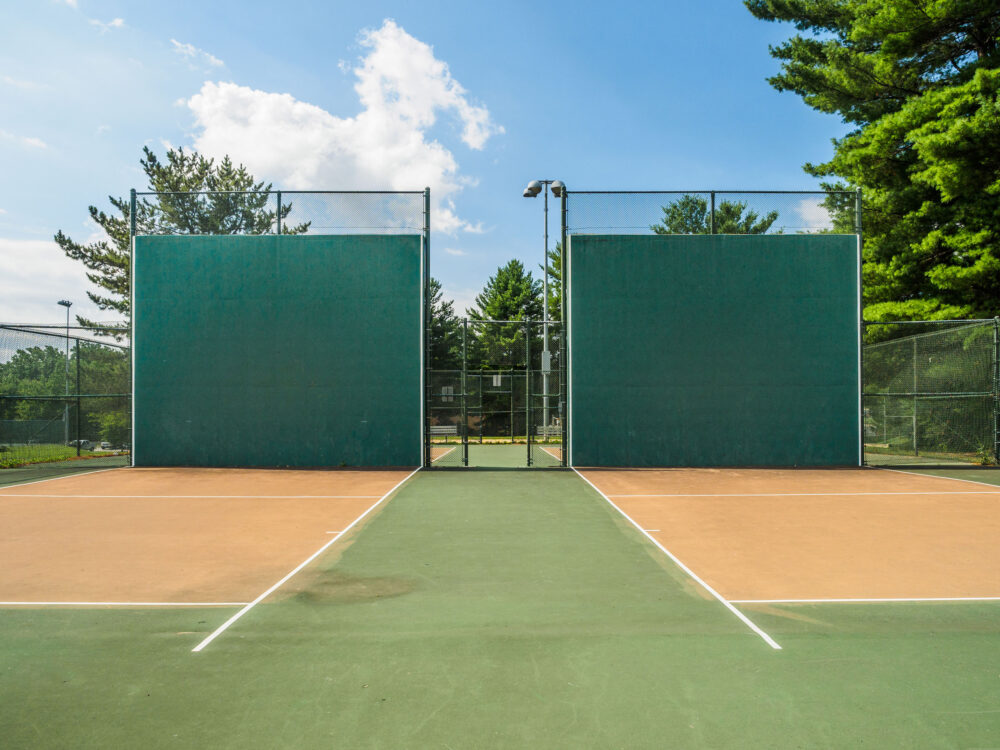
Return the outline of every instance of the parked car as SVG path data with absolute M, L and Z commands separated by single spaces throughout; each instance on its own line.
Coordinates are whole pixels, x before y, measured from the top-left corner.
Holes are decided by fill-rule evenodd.
M 110 442 L 106 441 L 102 441 L 100 444 L 100 449 L 103 450 L 111 450 L 112 446 Z
M 75 440 L 69 441 L 68 446 L 74 448 L 78 447 L 82 450 L 91 450 L 94 444 L 90 441 L 85 439 Z

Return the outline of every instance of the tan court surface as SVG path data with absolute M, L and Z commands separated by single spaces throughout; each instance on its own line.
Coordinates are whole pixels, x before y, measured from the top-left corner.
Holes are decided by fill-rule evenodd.
M 254 598 L 346 527 L 410 472 L 406 470 L 374 471 L 309 471 L 198 469 L 118 469 L 0 489 L 0 602 L 246 602 Z
M 1000 488 L 963 481 L 873 469 L 801 470 L 734 469 L 618 470 L 585 469 L 581 472 L 638 524 L 725 597 L 733 601 L 864 598 L 1000 597 Z

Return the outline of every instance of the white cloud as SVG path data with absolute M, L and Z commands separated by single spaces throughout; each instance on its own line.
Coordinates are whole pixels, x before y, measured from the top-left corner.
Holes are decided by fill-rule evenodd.
M 171 38 L 170 41 L 175 52 L 191 64 L 192 69 L 198 69 L 197 62 L 206 63 L 210 66 L 215 67 L 224 67 L 224 62 L 213 55 L 192 45 L 187 43 L 183 43 Z
M 0 130 L 0 140 L 11 142 L 19 145 L 25 147 L 37 149 L 44 149 L 48 148 L 47 144 L 39 138 L 35 137 L 17 135 L 4 130 Z
M 0 208 L 0 215 L 4 215 L 8 213 L 7 212 L 5 209 Z
M 444 251 L 446 253 L 455 256 L 463 256 L 468 255 L 466 251 L 456 248 L 445 248 Z
M 39 84 L 32 81 L 14 78 L 8 75 L 2 75 L 0 78 L 4 84 L 24 90 L 36 90 L 43 87 Z
M 108 22 L 103 22 L 97 19 L 89 19 L 89 24 L 98 27 L 103 34 L 115 28 L 121 28 L 124 26 L 124 22 L 122 18 L 115 18 Z
M 368 51 L 354 70 L 361 111 L 356 116 L 343 118 L 287 94 L 266 92 L 226 82 L 206 82 L 199 93 L 187 100 L 198 129 L 194 144 L 198 151 L 217 158 L 227 154 L 256 174 L 289 189 L 374 189 L 411 190 L 432 187 L 435 229 L 445 232 L 483 230 L 457 217 L 451 196 L 474 181 L 459 174 L 457 161 L 450 151 L 427 134 L 442 112 L 453 116 L 461 127 L 460 139 L 471 149 L 482 149 L 491 135 L 504 131 L 492 122 L 487 108 L 470 103 L 462 86 L 451 77 L 447 64 L 435 58 L 431 47 L 411 36 L 390 19 L 380 29 L 363 32 L 360 42 Z
M 78 0 L 63 0 L 64 3 L 69 6 L 75 9 L 78 7 Z
M 102 124 L 97 127 L 96 134 L 101 135 L 111 131 L 111 126 L 106 124 Z
M 802 200 L 797 204 L 796 209 L 802 220 L 802 231 L 817 231 L 831 229 L 832 223 L 829 211 L 823 204 L 822 199 L 807 198 Z
M 86 270 L 82 263 L 68 259 L 52 240 L 20 240 L 0 238 L 0 322 L 33 323 L 65 323 L 65 309 L 56 305 L 58 299 L 68 299 L 74 303 L 70 312 L 103 321 L 109 321 L 118 316 L 108 311 L 100 311 L 86 296 L 86 291 L 94 287 L 86 277 Z

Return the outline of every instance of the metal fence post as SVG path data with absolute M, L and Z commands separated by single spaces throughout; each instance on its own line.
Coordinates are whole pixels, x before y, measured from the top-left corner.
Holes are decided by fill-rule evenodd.
M 134 355 L 134 324 L 135 308 L 134 285 L 135 250 L 135 240 L 137 228 L 137 200 L 136 191 L 133 187 L 130 192 L 129 285 L 128 295 L 129 301 L 128 328 L 129 354 L 128 358 L 129 378 L 128 411 L 129 420 L 128 435 L 129 439 L 128 466 L 135 466 L 134 421 L 134 369 L 133 365 Z
M 431 302 L 430 297 L 430 246 L 431 214 L 430 187 L 425 187 L 423 195 L 423 217 L 424 221 L 423 232 L 423 290 L 424 298 L 423 302 L 422 341 L 424 360 L 424 387 L 423 392 L 424 406 L 423 410 L 424 454 L 424 467 L 431 467 L 430 416 L 427 412 L 427 407 L 430 402 L 430 370 L 431 366 L 430 353 Z
M 282 207 L 281 190 L 276 191 L 277 202 L 276 225 L 276 234 L 280 236 L 282 233 L 281 218 Z
M 568 466 L 568 430 L 569 416 L 568 412 L 569 382 L 568 377 L 569 329 L 570 323 L 568 313 L 568 283 L 569 255 L 567 247 L 568 233 L 568 190 L 564 187 L 561 194 L 561 234 L 560 257 L 560 308 L 561 326 L 560 349 L 560 406 L 561 428 L 561 466 Z
M 864 387 L 864 327 L 863 274 L 863 259 L 862 190 L 858 188 L 855 194 L 855 227 L 857 238 L 857 291 L 858 347 L 859 413 L 859 462 L 862 466 L 866 464 L 865 451 Z
M 81 447 L 80 443 L 81 439 L 81 374 L 81 358 L 80 339 L 76 340 L 76 392 L 77 396 L 76 401 L 76 438 L 77 456 L 80 456 Z
M 916 337 L 914 336 L 912 350 L 913 359 L 912 378 L 913 400 L 913 414 L 912 418 L 913 438 L 913 448 L 915 457 L 919 455 L 917 433 L 917 429 L 918 425 L 917 421 L 918 401 L 917 395 L 918 391 L 917 356 L 918 350 Z
M 527 467 L 532 465 L 531 454 L 531 394 L 532 390 L 531 383 L 531 351 L 530 347 L 531 325 L 530 321 L 526 321 L 525 332 L 526 332 L 525 347 L 525 388 L 526 404 L 525 408 L 526 422 Z
M 716 234 L 716 220 L 715 216 L 716 210 L 716 191 L 711 191 L 710 204 L 710 234 Z
M 1000 317 L 995 317 L 993 321 L 993 413 L 994 436 L 993 459 L 994 464 L 1000 463 Z
M 468 359 L 467 348 L 468 318 L 463 318 L 463 325 L 462 354 L 462 377 L 461 381 L 462 397 L 461 403 L 462 413 L 462 429 L 461 433 L 462 445 L 462 461 L 464 466 L 468 466 L 468 408 L 467 401 L 468 397 L 467 376 L 467 369 Z

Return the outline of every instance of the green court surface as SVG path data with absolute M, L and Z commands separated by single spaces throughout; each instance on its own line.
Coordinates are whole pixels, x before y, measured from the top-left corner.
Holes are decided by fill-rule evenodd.
M 637 748 L 990 747 L 1000 734 L 1000 603 L 855 606 L 779 606 L 743 609 L 784 647 L 774 651 L 721 604 L 710 598 L 573 472 L 419 472 L 358 529 L 197 654 L 190 650 L 229 616 L 230 610 L 0 610 L 0 724 L 5 748 L 211 747 L 216 748 Z

